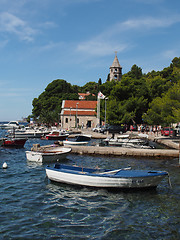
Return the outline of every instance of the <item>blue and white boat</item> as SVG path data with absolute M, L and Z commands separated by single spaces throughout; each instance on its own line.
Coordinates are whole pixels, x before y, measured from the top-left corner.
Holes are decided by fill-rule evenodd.
M 112 170 L 107 170 L 87 168 L 80 167 L 74 166 L 70 166 L 57 163 L 52 167 L 46 166 L 46 174 L 48 178 L 52 181 L 69 184 L 74 185 L 87 186 L 91 187 L 106 188 L 110 188 L 133 189 L 154 188 L 158 187 L 157 186 L 165 176 L 168 176 L 168 172 L 164 171 L 137 170 L 133 170 L 129 167 L 120 169 Z

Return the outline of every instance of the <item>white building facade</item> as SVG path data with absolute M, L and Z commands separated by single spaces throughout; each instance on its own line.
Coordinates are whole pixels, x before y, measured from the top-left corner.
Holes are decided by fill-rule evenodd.
M 92 101 L 74 100 L 63 100 L 62 105 L 61 116 L 61 128 L 65 129 L 80 128 L 92 128 L 96 126 L 98 122 L 96 111 L 97 101 Z

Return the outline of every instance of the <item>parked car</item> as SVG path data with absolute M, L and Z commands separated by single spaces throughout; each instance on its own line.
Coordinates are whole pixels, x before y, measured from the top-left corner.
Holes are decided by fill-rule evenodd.
M 109 126 L 108 123 L 105 127 L 105 125 L 101 127 L 100 132 L 100 133 L 104 133 L 107 132 Z
M 91 130 L 94 132 L 100 132 L 101 128 L 101 126 L 97 126 Z
M 164 127 L 163 129 L 162 127 L 161 134 L 161 135 L 166 136 L 173 135 L 173 129 L 169 127 Z
M 108 132 L 111 133 L 125 133 L 126 131 L 126 127 L 123 125 L 110 125 L 107 129 Z

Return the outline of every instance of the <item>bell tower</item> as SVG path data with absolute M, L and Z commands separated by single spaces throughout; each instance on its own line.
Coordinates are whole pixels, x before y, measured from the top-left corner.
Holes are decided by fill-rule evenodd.
M 110 81 L 114 80 L 116 81 L 120 81 L 122 76 L 122 68 L 118 60 L 117 55 L 117 51 L 115 51 L 115 57 L 113 62 L 111 66 L 110 67 Z

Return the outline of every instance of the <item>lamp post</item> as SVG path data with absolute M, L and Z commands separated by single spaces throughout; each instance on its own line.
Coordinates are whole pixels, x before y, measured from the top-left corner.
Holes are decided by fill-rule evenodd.
M 106 108 L 107 108 L 106 104 L 106 100 L 108 100 L 108 97 L 106 97 L 105 100 L 105 127 L 106 125 Z
M 58 113 L 59 119 L 59 125 L 61 121 L 61 113 Z
M 71 128 L 71 111 L 72 107 L 70 107 L 70 130 Z
M 78 104 L 80 103 L 76 103 L 76 129 L 77 127 L 77 114 Z

